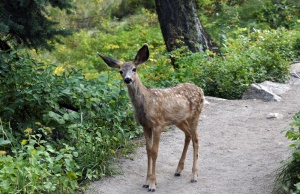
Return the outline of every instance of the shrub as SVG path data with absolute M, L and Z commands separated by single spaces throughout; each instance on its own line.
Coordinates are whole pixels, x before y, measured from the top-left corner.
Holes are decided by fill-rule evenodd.
M 32 129 L 28 128 L 24 131 L 26 139 L 23 139 L 20 145 L 20 148 L 16 147 L 12 147 L 13 154 L 7 156 L 4 150 L 1 151 L 2 155 L 0 157 L 0 179 L 1 177 L 0 190 L 1 193 L 53 193 L 51 192 L 60 193 L 73 193 L 74 190 L 78 189 L 77 179 L 81 176 L 81 173 L 78 166 L 74 160 L 78 155 L 74 148 L 64 144 L 61 149 L 57 150 L 46 140 L 42 137 L 49 132 L 50 128 L 39 126 L 38 132 L 33 133 Z M 2 124 L 2 132 L 5 131 Z
M 3 159 L 3 165 L 12 163 L 11 168 L 7 166 L 4 170 L 14 169 L 13 173 L 20 168 L 20 172 L 27 170 L 36 172 L 33 178 L 26 178 L 26 185 L 22 183 L 18 188 L 42 193 L 57 190 L 64 193 L 73 191 L 79 186 L 76 184 L 86 179 L 95 179 L 113 173 L 114 168 L 110 167 L 117 153 L 126 154 L 131 148 L 127 141 L 141 134 L 141 128 L 137 126 L 133 118 L 133 112 L 123 84 L 113 80 L 117 73 L 99 75 L 98 79 L 86 80 L 80 72 L 73 70 L 69 72 L 60 72 L 61 76 L 54 73 L 55 66 L 38 63 L 22 52 L 17 52 L 1 53 L 0 67 L 2 70 L 0 76 L 4 78 L 0 80 L 0 100 L 1 108 L 0 113 L 2 138 L 0 138 L 0 151 L 7 154 Z M 72 166 L 62 168 L 67 171 L 56 171 L 55 162 L 59 163 L 60 160 L 66 161 L 71 151 L 75 154 L 69 160 L 75 163 L 65 164 Z M 4 187 L 9 191 L 15 187 L 10 176 L 2 176 Z M 50 182 L 45 186 L 36 185 L 40 173 L 44 175 L 45 182 Z M 59 175 L 68 177 L 62 181 L 62 186 L 55 186 L 58 179 L 53 179 Z M 37 152 L 33 159 L 24 153 Z M 36 167 L 28 163 L 39 160 Z M 69 154 L 57 159 L 59 153 Z M 48 165 L 50 169 L 44 169 L 44 165 Z M 24 129 L 31 129 L 26 132 L 24 135 Z M 24 160 L 21 164 L 15 161 Z M 24 169 L 27 165 L 31 166 Z M 43 163 L 44 159 L 48 161 Z
M 286 132 L 286 136 L 289 140 L 293 141 L 292 142 L 289 147 L 292 151 L 292 155 L 285 161 L 283 166 L 280 169 L 276 179 L 275 186 L 273 192 L 276 193 L 281 193 L 285 192 L 290 193 L 300 193 L 300 112 L 299 112 L 292 117 L 294 121 L 290 124 L 291 128 Z
M 207 31 L 220 46 L 225 34 L 231 38 L 231 32 L 235 32 L 239 28 L 261 29 L 263 30 L 284 28 L 297 30 L 299 27 L 300 12 L 299 11 L 300 5 L 299 1 L 289 0 L 241 0 L 238 1 L 226 0 L 221 1 L 217 0 L 197 0 L 199 8 L 198 11 L 202 21 Z
M 111 9 L 113 10 L 111 11 L 112 17 L 116 17 L 116 18 L 120 19 L 126 16 L 131 15 L 135 13 L 139 10 L 143 8 L 145 8 L 149 10 L 155 11 L 155 4 L 154 0 L 145 1 L 141 0 L 121 0 L 119 4 Z
M 117 21 L 104 20 L 97 28 L 92 31 L 88 31 L 82 30 L 69 37 L 62 39 L 65 44 L 56 46 L 56 50 L 51 52 L 44 52 L 39 55 L 32 53 L 32 56 L 38 60 L 47 63 L 55 63 L 60 69 L 69 71 L 73 68 L 82 69 L 82 70 L 86 78 L 91 79 L 97 78 L 99 76 L 99 72 L 107 70 L 107 66 L 100 58 L 97 54 L 98 51 L 102 54 L 111 56 L 125 61 L 132 60 L 135 56 L 136 52 L 144 43 L 148 43 L 151 49 L 155 47 L 155 51 L 151 50 L 151 60 L 158 59 L 161 57 L 161 53 L 166 52 L 165 46 L 157 20 L 157 16 L 144 9 L 143 9 L 140 14 L 134 15 L 121 22 Z
M 149 85 L 164 86 L 169 86 L 181 82 L 193 82 L 203 88 L 206 95 L 232 99 L 240 98 L 245 90 L 253 83 L 259 83 L 268 80 L 278 82 L 285 82 L 289 75 L 289 62 L 295 60 L 299 59 L 298 46 L 299 36 L 296 31 L 288 31 L 284 29 L 265 31 L 256 31 L 243 35 L 247 29 L 241 29 L 241 32 L 238 32 L 237 39 L 228 39 L 226 45 L 223 49 L 223 56 L 216 56 L 216 54 L 209 51 L 202 53 L 192 53 L 183 47 L 169 54 L 176 59 L 179 69 L 174 70 L 160 61 L 152 70 L 148 70 L 145 76 Z

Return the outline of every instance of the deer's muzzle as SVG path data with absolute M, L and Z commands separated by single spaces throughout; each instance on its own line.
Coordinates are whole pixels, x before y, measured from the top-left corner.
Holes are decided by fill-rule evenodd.
M 126 84 L 130 84 L 132 81 L 132 79 L 128 77 L 127 76 L 124 80 L 124 81 Z

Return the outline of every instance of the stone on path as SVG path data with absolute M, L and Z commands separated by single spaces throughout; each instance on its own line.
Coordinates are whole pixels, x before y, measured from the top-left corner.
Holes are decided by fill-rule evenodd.
M 283 115 L 279 113 L 269 113 L 266 118 L 269 119 L 282 119 L 283 117 Z
M 280 101 L 281 99 L 280 95 L 284 94 L 284 93 L 290 89 L 290 86 L 287 84 L 276 83 L 268 81 L 265 81 L 265 82 L 258 84 L 251 84 L 250 88 L 243 93 L 242 99 L 259 99 L 265 101 Z

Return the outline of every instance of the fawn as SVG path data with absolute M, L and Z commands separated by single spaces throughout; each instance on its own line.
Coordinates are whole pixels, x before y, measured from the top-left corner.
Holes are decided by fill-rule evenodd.
M 145 44 L 138 52 L 133 62 L 123 62 L 116 59 L 104 56 L 98 53 L 100 57 L 104 60 L 107 65 L 113 68 L 118 68 L 128 89 L 129 95 L 135 111 L 135 117 L 138 122 L 143 128 L 146 141 L 146 148 L 148 160 L 146 183 L 142 186 L 149 189 L 147 191 L 154 192 L 156 188 L 156 162 L 158 154 L 159 140 L 164 127 L 171 125 L 175 125 L 185 133 L 185 141 L 183 151 L 174 175 L 179 177 L 183 169 L 187 151 L 191 138 L 193 143 L 193 162 L 191 182 L 197 182 L 198 170 L 197 171 L 198 148 L 198 134 L 197 130 L 200 113 L 202 112 L 204 104 L 204 95 L 202 89 L 191 83 L 182 83 L 169 88 L 164 89 L 148 88 L 143 85 L 137 73 L 137 67 L 148 60 L 149 56 L 148 44 Z

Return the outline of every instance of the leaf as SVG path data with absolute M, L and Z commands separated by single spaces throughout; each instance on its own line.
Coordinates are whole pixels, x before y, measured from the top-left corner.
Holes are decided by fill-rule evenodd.
M 52 152 L 50 153 L 55 153 L 56 152 L 51 145 L 46 145 L 47 151 Z
M 41 104 L 40 100 L 38 96 L 39 95 L 33 94 L 32 96 L 37 100 L 38 104 Z
M 73 152 L 74 157 L 78 157 L 78 152 Z
M 65 124 L 65 119 L 64 121 L 63 117 L 56 113 L 52 111 L 49 111 L 48 115 L 60 124 Z
M 70 89 L 69 88 L 65 88 L 67 89 L 62 90 L 62 93 L 66 95 L 71 95 Z
M 2 138 L 0 138 L 0 147 L 2 145 L 6 145 L 11 143 L 11 141 L 9 140 L 5 140 Z
M 56 161 L 58 161 L 62 159 L 64 157 L 62 156 L 64 155 L 60 154 L 56 157 Z
M 26 145 L 28 141 L 25 139 L 23 139 L 21 143 L 21 145 Z
M 70 120 L 70 117 L 68 113 L 65 113 L 63 116 L 64 119 L 66 120 Z
M 73 111 L 68 114 L 73 117 L 75 119 L 80 118 L 80 114 L 77 112 Z
M 72 179 L 70 180 L 77 179 L 77 175 L 72 171 L 69 171 L 68 174 L 68 178 Z

